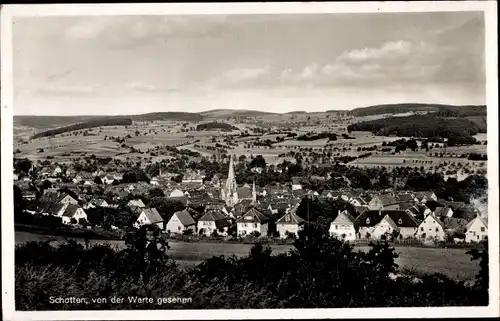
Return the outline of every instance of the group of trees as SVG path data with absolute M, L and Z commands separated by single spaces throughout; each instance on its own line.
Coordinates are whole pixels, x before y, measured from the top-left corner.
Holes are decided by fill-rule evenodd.
M 348 131 L 369 131 L 377 135 L 388 136 L 392 135 L 408 137 L 433 137 L 437 136 L 445 138 L 448 138 L 448 145 L 472 144 L 475 140 L 472 136 L 480 132 L 479 126 L 469 120 L 462 118 L 445 119 L 432 114 L 425 115 L 417 115 L 402 117 L 394 117 L 384 118 L 352 124 L 347 127 Z
M 208 130 L 219 130 L 228 131 L 239 130 L 238 128 L 232 125 L 226 123 L 218 122 L 209 122 L 211 123 L 206 123 L 197 125 L 196 128 L 197 131 Z
M 97 297 L 125 297 L 133 296 L 163 298 L 167 292 L 170 297 L 191 298 L 186 302 L 169 304 L 169 308 L 211 309 L 288 308 L 328 308 L 464 306 L 488 306 L 488 290 L 489 270 L 487 245 L 470 253 L 473 259 L 480 260 L 480 270 L 473 285 L 469 286 L 440 274 L 429 274 L 401 271 L 395 261 L 398 256 L 387 243 L 373 243 L 368 251 L 355 251 L 353 246 L 330 237 L 328 233 L 311 225 L 302 230 L 289 253 L 276 254 L 268 247 L 257 244 L 253 246 L 247 256 L 215 256 L 193 267 L 184 269 L 179 268 L 169 256 L 170 245 L 155 226 L 144 226 L 125 235 L 126 249 L 115 250 L 109 245 L 103 244 L 87 246 L 72 241 L 56 246 L 48 242 L 30 242 L 16 247 L 15 256 L 16 310 L 115 309 L 165 309 L 156 299 L 152 302 L 112 302 L 108 299 L 88 304 L 53 304 L 46 295 L 41 297 L 38 293 L 50 293 L 54 296 L 86 298 Z
M 337 140 L 337 136 L 335 133 L 327 132 L 321 132 L 321 133 L 314 134 L 316 133 L 310 133 L 298 136 L 296 139 L 296 140 L 301 141 L 310 141 L 322 139 L 327 138 L 331 141 L 335 141 Z

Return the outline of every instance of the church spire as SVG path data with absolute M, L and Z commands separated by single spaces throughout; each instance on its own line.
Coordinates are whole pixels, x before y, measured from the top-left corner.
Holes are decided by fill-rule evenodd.
M 227 181 L 226 182 L 224 193 L 224 197 L 227 205 L 230 206 L 234 206 L 238 201 L 237 185 L 235 177 L 233 155 L 231 155 L 230 158 L 229 168 Z
M 255 180 L 253 181 L 252 196 L 252 205 L 254 205 L 255 206 L 257 202 L 257 196 L 256 191 Z

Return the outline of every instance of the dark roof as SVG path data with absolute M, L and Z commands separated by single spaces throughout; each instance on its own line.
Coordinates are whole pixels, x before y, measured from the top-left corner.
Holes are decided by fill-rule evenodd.
M 68 204 L 62 216 L 69 217 L 73 217 L 80 206 L 73 204 Z
M 397 195 L 397 200 L 400 202 L 410 202 L 414 201 L 414 197 L 410 194 L 401 194 Z
M 156 209 L 157 208 L 151 208 L 147 209 L 143 209 L 143 211 L 150 222 L 152 224 L 161 222 L 165 221 L 163 219 Z
M 237 219 L 237 223 L 241 222 L 250 223 L 261 223 L 265 222 L 269 220 L 270 219 L 256 209 L 255 208 L 251 208 L 251 209 L 244 214 L 244 215 Z
M 368 210 L 368 207 L 364 206 L 354 206 L 355 211 L 360 214 Z
M 305 221 L 294 213 L 288 213 L 281 217 L 276 223 L 277 224 L 297 224 L 299 225 L 304 223 Z
M 241 199 L 252 199 L 252 190 L 251 188 L 243 187 L 239 187 L 241 188 L 237 188 L 238 198 Z
M 371 227 L 377 225 L 386 215 L 391 218 L 398 227 L 417 227 L 420 223 L 414 218 L 406 211 L 398 210 L 393 210 L 377 211 L 369 210 L 371 211 L 366 211 L 358 216 L 356 219 L 358 225 L 365 227 Z
M 198 220 L 201 221 L 214 221 L 225 220 L 226 218 L 226 216 L 219 210 L 209 210 Z
M 444 215 L 445 215 L 446 211 L 450 208 L 446 206 L 447 207 L 436 207 L 435 211 L 434 212 L 436 216 L 440 217 Z
M 384 206 L 395 204 L 399 203 L 398 202 L 394 196 L 390 194 L 380 194 L 382 195 L 378 195 L 378 197 Z
M 175 212 L 174 215 L 176 215 L 180 222 L 185 226 L 195 225 L 196 223 L 192 216 L 191 215 L 187 210 L 183 210 L 181 211 Z

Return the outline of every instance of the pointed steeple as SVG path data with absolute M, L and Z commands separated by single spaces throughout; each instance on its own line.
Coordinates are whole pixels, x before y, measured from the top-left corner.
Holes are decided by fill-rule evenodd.
M 257 196 L 256 191 L 255 180 L 253 181 L 252 198 L 252 205 L 254 205 L 255 206 L 257 202 Z
M 232 184 L 235 179 L 234 168 L 234 166 L 233 155 L 230 156 L 230 160 L 228 176 L 226 184 L 227 189 L 231 183 Z
M 233 155 L 231 155 L 230 158 L 230 162 L 229 167 L 228 176 L 225 187 L 225 197 L 224 197 L 227 205 L 230 206 L 234 206 L 237 202 L 238 204 L 238 198 L 237 187 L 234 170 L 234 166 Z

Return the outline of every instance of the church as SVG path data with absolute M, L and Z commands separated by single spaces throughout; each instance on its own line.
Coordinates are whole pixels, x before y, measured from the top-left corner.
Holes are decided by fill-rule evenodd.
M 231 155 L 230 158 L 228 176 L 225 184 L 221 190 L 221 197 L 228 207 L 233 207 L 240 202 L 237 183 L 235 178 L 234 165 L 234 155 Z M 256 193 L 255 184 L 254 182 L 252 193 L 252 203 L 256 203 Z

